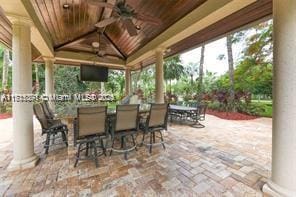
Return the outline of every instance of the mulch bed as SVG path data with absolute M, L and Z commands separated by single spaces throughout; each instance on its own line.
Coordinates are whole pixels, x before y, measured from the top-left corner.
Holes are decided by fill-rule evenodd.
M 257 116 L 253 116 L 245 114 L 244 114 L 237 112 L 224 112 L 216 111 L 209 109 L 207 110 L 207 114 L 213 115 L 218 117 L 222 119 L 231 120 L 252 120 L 258 118 Z
M 4 119 L 11 118 L 13 116 L 11 114 L 5 113 L 4 114 L 0 114 L 0 119 Z

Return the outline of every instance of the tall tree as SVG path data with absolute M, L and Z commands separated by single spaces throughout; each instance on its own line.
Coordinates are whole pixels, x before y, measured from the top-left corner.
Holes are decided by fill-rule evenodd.
M 39 83 L 40 85 L 39 78 L 39 73 L 38 69 L 39 65 L 36 63 L 35 65 L 34 63 L 35 69 L 35 80 L 36 90 L 36 94 L 39 94 L 40 87 Z
M 171 88 L 172 84 L 172 80 L 179 80 L 184 73 L 184 68 L 183 66 L 179 55 L 172 57 L 166 59 L 164 63 L 164 79 L 170 83 L 170 93 L 172 93 L 172 89 Z
M 230 94 L 229 103 L 232 111 L 236 111 L 234 103 L 235 99 L 235 86 L 234 69 L 233 52 L 232 45 L 235 43 L 239 42 L 244 38 L 245 34 L 245 32 L 241 31 L 243 32 L 239 32 L 232 35 L 228 35 L 226 38 L 227 54 L 228 63 L 229 69 L 228 75 L 229 81 L 229 90 Z M 220 60 L 225 59 L 225 55 L 223 54 L 221 55 L 219 55 L 218 59 Z
M 230 104 L 233 104 L 235 99 L 235 95 L 234 76 L 234 67 L 233 54 L 232 47 L 233 37 L 232 35 L 228 35 L 226 39 L 227 39 L 227 51 L 228 63 L 229 69 L 230 93 Z M 231 110 L 233 111 L 235 110 L 233 106 Z
M 190 85 L 193 86 L 194 80 L 194 75 L 197 74 L 198 68 L 198 63 L 195 63 L 191 62 L 186 66 L 185 71 L 186 75 L 189 76 L 190 76 Z
M 198 97 L 198 101 L 201 101 L 202 100 L 203 88 L 202 89 L 203 85 L 203 79 L 204 71 L 203 73 L 204 62 L 205 46 L 206 45 L 202 45 L 201 50 L 200 62 L 199 69 L 198 87 L 198 92 L 199 90 Z
M 271 21 L 267 21 L 269 22 L 262 23 L 254 27 L 255 31 L 253 34 L 246 39 L 246 46 L 242 54 L 244 58 L 239 62 L 235 70 L 236 91 L 237 90 L 246 92 L 250 92 L 255 95 L 267 97 L 271 98 L 272 94 L 272 62 L 272 51 L 273 47 L 272 38 L 273 26 Z
M 9 49 L 6 49 L 6 47 L 3 51 L 3 63 L 2 78 L 2 86 L 3 90 L 6 90 L 8 87 L 8 74 L 10 61 L 9 54 Z
M 142 71 L 142 69 L 141 69 L 137 71 L 134 71 L 131 76 L 132 86 L 132 92 L 136 92 L 139 87 L 138 88 L 140 80 Z

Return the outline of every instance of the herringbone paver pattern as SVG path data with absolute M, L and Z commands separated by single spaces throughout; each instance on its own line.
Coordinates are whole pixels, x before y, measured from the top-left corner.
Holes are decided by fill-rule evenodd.
M 43 152 L 39 130 L 36 128 L 35 143 L 35 149 L 42 159 L 38 166 L 29 170 L 9 172 L 6 169 L 12 158 L 12 144 L 8 142 L 1 142 L 0 147 L 0 195 L 15 196 L 25 196 L 29 195 L 40 196 L 85 196 L 89 195 L 108 196 L 262 196 L 261 187 L 270 175 L 271 145 L 271 119 L 260 119 L 249 121 L 230 121 L 222 120 L 209 115 L 205 123 L 206 129 L 197 129 L 186 126 L 176 125 L 171 125 L 165 135 L 167 149 L 163 151 L 162 147 L 153 148 L 153 154 L 149 155 L 145 147 L 139 148 L 137 152 L 129 154 L 128 161 L 124 160 L 122 155 L 115 154 L 110 157 L 99 157 L 100 168 L 95 168 L 94 162 L 80 162 L 77 168 L 73 167 L 75 150 L 61 146 L 56 146 L 46 157 Z M 141 136 L 137 136 L 139 141 Z

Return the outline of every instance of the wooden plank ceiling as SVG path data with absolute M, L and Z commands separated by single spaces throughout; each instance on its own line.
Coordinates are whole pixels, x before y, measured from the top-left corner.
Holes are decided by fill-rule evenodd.
M 56 51 L 62 50 L 79 52 L 94 53 L 91 43 L 99 39 L 97 35 L 97 30 L 94 25 L 104 18 L 104 13 L 108 10 L 96 5 L 96 1 L 106 1 L 102 0 L 30 0 L 38 17 L 45 30 L 50 37 Z M 134 22 L 140 29 L 137 36 L 131 37 L 121 23 L 117 22 L 106 27 L 104 34 L 101 36 L 100 43 L 106 51 L 106 56 L 125 60 L 126 58 L 134 53 L 173 24 L 206 1 L 207 0 L 126 0 L 126 3 L 132 7 L 135 12 L 157 18 L 161 21 L 161 25 L 156 26 L 143 21 L 134 20 Z M 68 9 L 63 8 L 65 4 L 69 5 Z M 116 13 L 111 14 L 111 16 Z
M 4 12 L 0 6 L 0 39 L 1 41 L 6 47 L 10 47 L 12 44 L 12 33 L 11 24 L 10 22 L 5 15 Z

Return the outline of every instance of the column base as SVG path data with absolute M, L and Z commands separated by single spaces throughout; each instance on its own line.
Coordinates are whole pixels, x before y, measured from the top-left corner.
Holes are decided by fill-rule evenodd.
M 295 197 L 296 195 L 296 191 L 293 191 L 289 190 L 277 185 L 271 181 L 268 181 L 263 187 L 262 189 L 264 193 L 265 193 L 273 197 Z
M 7 169 L 9 171 L 21 170 L 35 167 L 38 163 L 39 162 L 39 158 L 35 153 L 32 157 L 22 160 L 17 160 L 13 159 L 9 165 Z

